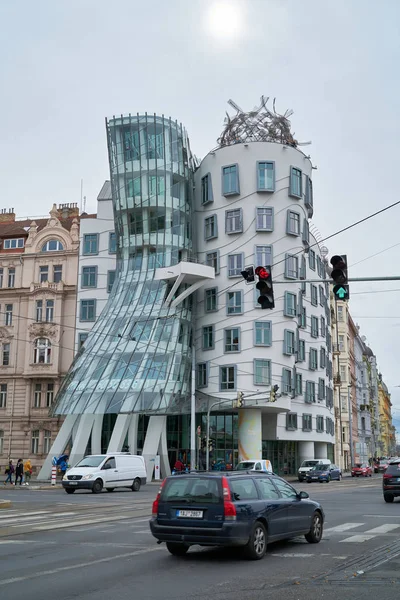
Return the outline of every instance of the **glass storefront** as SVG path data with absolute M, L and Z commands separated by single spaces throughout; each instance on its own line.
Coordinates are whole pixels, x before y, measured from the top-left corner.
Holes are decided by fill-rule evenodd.
M 262 440 L 262 458 L 271 460 L 274 472 L 280 476 L 287 475 L 296 475 L 299 466 L 298 449 L 298 441 L 270 441 Z

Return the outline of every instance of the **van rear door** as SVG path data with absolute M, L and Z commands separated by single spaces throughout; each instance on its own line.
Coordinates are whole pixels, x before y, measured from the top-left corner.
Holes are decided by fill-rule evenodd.
M 159 502 L 158 515 L 158 524 L 182 527 L 203 527 L 217 528 L 222 527 L 224 519 L 224 510 L 221 477 L 214 477 L 187 475 L 181 475 L 168 478 L 163 486 Z

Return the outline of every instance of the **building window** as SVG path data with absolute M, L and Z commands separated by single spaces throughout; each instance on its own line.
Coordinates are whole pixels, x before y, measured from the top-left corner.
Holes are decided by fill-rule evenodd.
M 149 176 L 148 183 L 149 181 L 149 195 L 154 197 L 155 196 L 162 196 L 164 195 L 166 190 L 165 182 L 165 178 L 162 174 L 161 176 Z
M 228 277 L 236 277 L 241 276 L 241 272 L 244 268 L 244 256 L 243 253 L 228 255 Z
M 298 341 L 298 361 L 301 362 L 305 361 L 305 341 L 300 339 Z
M 242 217 L 242 209 L 235 209 L 231 210 L 225 212 L 225 230 L 227 234 L 243 232 Z
M 211 175 L 209 172 L 208 174 L 201 178 L 201 201 L 202 205 L 209 204 L 207 203 L 213 202 L 213 195 L 212 186 Z
M 316 420 L 316 431 L 320 433 L 323 432 L 324 432 L 324 417 L 320 415 L 317 415 Z
M 46 407 L 51 407 L 53 403 L 54 399 L 54 383 L 49 383 L 47 384 L 46 397 Z
M 322 306 L 326 305 L 325 304 L 325 299 L 324 290 L 323 286 L 320 285 L 319 288 L 319 304 Z
M 203 332 L 202 336 L 203 342 L 202 348 L 203 350 L 212 349 L 214 348 L 214 325 L 209 325 L 211 326 L 207 326 L 203 327 Z
M 129 210 L 129 235 L 139 235 L 143 234 L 143 212 L 140 208 L 135 210 Z
M 219 274 L 219 250 L 211 252 L 206 253 L 206 265 L 214 268 L 216 276 L 218 274 Z
M 303 393 L 302 378 L 302 374 L 300 374 L 296 373 L 295 378 L 295 392 L 297 396 L 301 396 Z
M 325 381 L 323 378 L 319 378 L 318 383 L 318 400 L 325 400 Z
M 83 239 L 83 255 L 94 255 L 98 254 L 98 234 L 84 234 Z
M 33 404 L 34 408 L 40 408 L 41 404 L 42 387 L 41 383 L 37 383 L 35 384 L 34 393 L 34 399 Z
M 166 209 L 161 207 L 157 208 L 149 208 L 149 233 L 155 233 L 160 232 L 165 230 L 166 224 Z
M 316 267 L 316 257 L 315 253 L 311 248 L 309 251 L 309 268 L 315 271 Z
M 0 430 L 0 455 L 3 454 L 4 448 L 4 430 Z
M 230 329 L 224 329 L 224 353 L 233 352 L 240 352 L 240 328 L 232 328 Z
M 211 288 L 205 290 L 204 299 L 205 308 L 205 312 L 213 312 L 218 310 L 218 288 Z
M 81 287 L 84 288 L 93 288 L 97 287 L 97 266 L 87 266 L 82 268 L 82 278 Z
M 204 236 L 205 240 L 208 240 L 216 238 L 218 234 L 217 221 L 217 215 L 212 215 L 209 217 L 205 218 L 204 223 Z
M 306 307 L 301 307 L 300 313 L 299 316 L 299 328 L 306 329 L 307 325 L 307 318 L 306 311 Z
M 9 366 L 10 362 L 10 343 L 3 343 L 2 348 L 2 365 L 5 366 Z
M 275 181 L 274 162 L 257 162 L 257 191 L 275 192 Z
M 283 353 L 287 355 L 293 355 L 295 352 L 295 334 L 293 331 L 284 329 L 284 344 Z
M 166 355 L 157 355 L 146 360 L 144 375 L 145 379 L 158 380 L 165 380 L 167 376 L 167 366 L 168 364 Z
M 208 366 L 206 362 L 202 363 L 197 364 L 197 386 L 198 388 L 202 388 L 207 387 L 208 383 Z
M 294 255 L 292 255 L 286 254 L 285 259 L 285 277 L 291 279 L 297 279 L 299 274 L 298 257 Z
M 316 349 L 314 348 L 310 348 L 310 355 L 309 353 L 310 362 L 309 366 L 310 370 L 317 370 L 318 368 L 318 353 Z
M 153 130 L 151 133 L 148 129 L 147 132 L 147 155 L 148 159 L 162 159 L 164 156 L 164 141 L 162 132 L 157 133 Z
M 8 288 L 14 288 L 15 286 L 15 268 L 10 268 L 12 267 L 8 268 Z
M 220 367 L 220 391 L 227 391 L 236 389 L 236 367 L 232 365 L 233 366 L 226 366 Z
M 307 218 L 304 218 L 303 223 L 302 241 L 305 247 L 308 248 L 310 244 L 309 241 L 310 241 L 309 230 L 309 224 Z
M 0 408 L 6 408 L 7 400 L 7 385 L 6 383 L 2 383 L 1 385 L 0 383 Z
M 294 167 L 291 167 L 290 172 L 290 196 L 298 198 L 302 198 L 302 171 Z
M 260 321 L 254 323 L 254 336 L 255 334 L 254 344 L 257 346 L 271 346 L 272 342 L 272 321 Z
M 274 225 L 274 213 L 272 207 L 256 207 L 256 231 L 265 231 L 272 232 Z
M 311 179 L 307 176 L 306 177 L 305 197 L 304 202 L 306 207 L 309 211 L 309 217 L 311 218 L 313 211 L 313 190 L 312 183 Z
M 0 288 L 4 287 L 3 286 L 4 271 L 3 268 L 0 268 Z
M 159 250 L 158 249 L 154 247 L 150 247 L 148 253 L 149 251 L 148 258 L 148 267 L 149 269 L 153 269 L 163 267 L 165 266 L 165 251 Z
M 39 452 L 39 430 L 34 430 L 32 431 L 31 444 L 31 454 L 38 454 Z
M 289 430 L 296 430 L 297 428 L 297 413 L 287 413 L 286 416 L 286 429 Z
M 322 315 L 321 318 L 321 333 L 320 331 L 321 337 L 325 337 L 326 329 L 326 322 L 324 317 Z
M 346 382 L 347 380 L 347 369 L 345 365 L 340 365 L 340 378 L 341 382 Z
M 340 352 L 344 352 L 345 350 L 345 337 L 344 335 L 340 335 L 338 336 L 339 346 L 339 350 Z
M 284 368 L 282 370 L 282 394 L 286 395 L 291 394 L 292 390 L 292 374 L 291 370 Z
M 11 304 L 6 304 L 5 307 L 5 325 L 8 326 L 12 326 L 13 314 L 13 305 Z
M 264 359 L 254 359 L 254 363 L 253 367 L 254 371 L 254 385 L 271 385 L 271 361 Z
M 308 432 L 312 431 L 312 415 L 310 414 L 303 414 L 302 419 L 302 430 L 304 431 L 308 431 Z
M 80 349 L 86 340 L 88 336 L 88 333 L 84 332 L 80 332 L 78 338 L 78 344 Z
M 242 291 L 236 291 L 234 292 L 227 292 L 226 296 L 227 302 L 227 315 L 241 314 L 243 312 L 242 301 Z
M 239 187 L 238 166 L 237 164 L 228 166 L 222 168 L 222 194 L 226 196 L 234 194 L 239 194 Z
M 116 271 L 114 270 L 109 270 L 107 273 L 107 293 L 110 293 L 114 284 L 116 276 Z
M 345 395 L 340 395 L 340 400 L 341 412 L 348 412 L 348 397 Z
M 137 177 L 132 179 L 132 178 L 127 180 L 127 185 L 126 187 L 127 191 L 127 195 L 130 199 L 136 196 L 141 196 L 141 177 Z
M 42 252 L 44 252 L 63 251 L 64 249 L 63 244 L 58 240 L 53 239 L 48 241 L 44 244 L 42 248 Z
M 40 338 L 34 341 L 34 364 L 50 364 L 51 356 L 51 344 L 49 339 L 45 338 Z
M 300 234 L 300 214 L 296 212 L 289 210 L 287 212 L 286 233 L 290 235 L 299 236 Z
M 272 245 L 264 245 L 255 247 L 255 252 L 256 266 L 271 266 L 273 261 L 272 260 Z
M 61 280 L 62 282 L 62 265 L 54 265 L 53 268 L 53 282 L 55 283 L 59 283 Z
M 41 322 L 43 317 L 43 301 L 41 300 L 37 300 L 36 303 L 36 322 Z
M 342 322 L 344 321 L 343 306 L 339 306 L 338 304 L 337 309 L 338 321 Z
M 319 324 L 318 317 L 314 316 L 311 316 L 311 337 L 317 338 L 318 337 L 319 329 Z
M 49 279 L 49 267 L 47 266 L 40 266 L 39 269 L 39 282 L 42 283 L 47 282 Z
M 316 399 L 315 398 L 315 383 L 312 381 L 306 381 L 306 387 L 305 402 L 308 403 L 315 403 Z
M 46 322 L 53 322 L 54 320 L 54 300 L 46 300 Z
M 43 452 L 44 454 L 48 454 L 50 452 L 51 446 L 51 431 L 49 430 L 44 430 L 44 439 Z
M 109 237 L 109 253 L 111 254 L 115 254 L 116 252 L 116 233 L 114 232 L 110 232 Z
M 313 306 L 317 306 L 318 304 L 318 289 L 316 285 L 310 284 L 311 288 L 311 303 Z
M 11 239 L 4 239 L 3 244 L 3 250 L 22 248 L 24 247 L 24 242 L 25 242 L 24 238 L 15 238 Z
M 326 368 L 326 351 L 324 347 L 321 347 L 320 350 L 320 367 L 322 368 Z
M 80 311 L 80 321 L 96 321 L 96 302 L 95 298 L 90 300 L 81 300 Z
M 290 317 L 295 317 L 296 315 L 297 306 L 296 299 L 296 295 L 290 292 L 286 291 L 285 293 L 284 300 L 284 315 Z

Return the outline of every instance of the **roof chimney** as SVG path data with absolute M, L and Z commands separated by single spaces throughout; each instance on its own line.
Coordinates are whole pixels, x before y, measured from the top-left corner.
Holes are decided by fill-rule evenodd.
M 0 209 L 0 223 L 6 223 L 15 222 L 15 217 L 14 208 L 9 209 L 3 208 L 4 209 Z

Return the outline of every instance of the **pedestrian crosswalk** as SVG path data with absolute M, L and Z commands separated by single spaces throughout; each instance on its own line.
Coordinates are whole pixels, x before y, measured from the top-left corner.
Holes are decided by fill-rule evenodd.
M 351 531 L 352 535 L 343 539 L 339 539 L 340 543 L 360 543 L 365 542 L 380 536 L 390 536 L 394 535 L 398 537 L 400 527 L 400 523 L 386 523 L 375 527 L 369 528 L 368 523 L 360 522 L 351 522 L 349 523 L 343 523 L 336 526 L 325 529 L 324 534 L 326 536 L 337 536 L 345 534 L 348 535 Z M 367 529 L 364 531 L 353 531 L 360 528 Z

